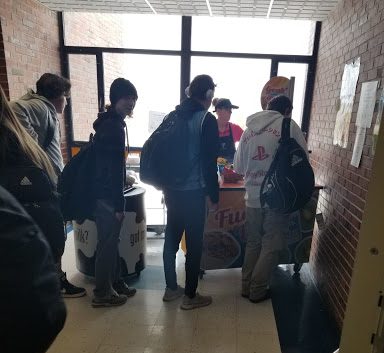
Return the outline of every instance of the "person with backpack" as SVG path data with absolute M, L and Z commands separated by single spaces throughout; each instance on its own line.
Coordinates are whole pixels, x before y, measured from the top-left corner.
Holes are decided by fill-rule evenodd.
M 270 298 L 269 285 L 273 270 L 278 265 L 279 251 L 283 249 L 285 244 L 283 233 L 288 227 L 289 215 L 271 208 L 267 205 L 263 206 L 260 199 L 261 187 L 275 157 L 282 135 L 282 126 L 284 118 L 290 117 L 293 108 L 291 100 L 287 96 L 280 95 L 272 98 L 265 111 L 256 113 L 248 117 L 246 123 L 247 127 L 241 138 L 234 160 L 234 169 L 239 173 L 244 175 L 246 192 L 245 196 L 246 208 L 246 227 L 247 241 L 244 262 L 242 268 L 242 296 L 248 298 L 252 302 L 257 303 Z M 307 158 L 308 154 L 306 141 L 300 128 L 294 121 L 290 119 L 290 136 L 301 146 Z
M 36 83 L 37 93 L 30 90 L 20 99 L 10 103 L 11 108 L 25 129 L 44 151 L 49 158 L 56 175 L 54 179 L 55 184 L 63 168 L 63 161 L 60 144 L 60 126 L 57 114 L 63 114 L 71 86 L 70 82 L 66 79 L 57 75 L 49 73 L 44 73 Z M 62 271 L 61 264 L 61 258 L 64 252 L 66 235 L 64 224 L 60 231 L 56 232 L 50 232 L 46 231 L 45 234 L 50 244 L 54 255 L 61 286 L 61 292 L 64 297 L 80 297 L 86 294 L 86 289 L 74 285 L 67 280 L 66 273 Z M 26 145 L 25 136 L 18 136 L 22 138 L 17 143 Z M 44 215 L 44 217 L 49 217 L 49 215 Z M 56 247 L 60 244 L 60 248 Z
M 110 105 L 105 112 L 99 114 L 93 126 L 96 133 L 93 140 L 95 159 L 95 172 L 93 176 L 92 185 L 94 197 L 94 218 L 96 223 L 98 239 L 95 264 L 95 283 L 94 296 L 92 303 L 92 307 L 105 307 L 122 305 L 126 302 L 128 297 L 135 295 L 136 289 L 129 287 L 120 276 L 120 259 L 118 247 L 120 231 L 124 217 L 125 203 L 123 190 L 126 178 L 125 143 L 128 132 L 124 120 L 127 116 L 131 116 L 138 97 L 136 88 L 130 81 L 123 78 L 117 78 L 112 83 L 110 89 Z
M 0 186 L 0 300 L 0 353 L 18 353 L 22 352 L 37 353 L 45 353 L 63 327 L 66 319 L 66 308 L 60 293 L 59 283 L 50 249 L 40 229 L 33 220 L 25 211 L 13 196 Z
M 219 142 L 218 126 L 215 117 L 207 111 L 211 104 L 214 93 L 215 85 L 211 77 L 207 75 L 199 75 L 194 78 L 186 90 L 187 98 L 172 112 L 165 119 L 169 119 L 176 114 L 176 119 L 185 119 L 188 129 L 187 140 L 180 142 L 187 144 L 187 155 L 173 161 L 173 169 L 175 173 L 183 165 L 185 159 L 191 161 L 189 172 L 185 178 L 163 188 L 167 210 L 167 224 L 165 232 L 165 239 L 163 256 L 166 287 L 163 300 L 168 302 L 176 299 L 184 295 L 180 309 L 189 310 L 209 305 L 212 301 L 211 296 L 200 295 L 197 291 L 198 280 L 202 250 L 204 228 L 208 203 L 210 210 L 217 209 L 219 197 L 219 189 L 217 173 L 217 162 Z M 175 267 L 175 259 L 184 230 L 185 232 L 187 250 L 185 268 L 186 272 L 185 289 L 178 285 Z

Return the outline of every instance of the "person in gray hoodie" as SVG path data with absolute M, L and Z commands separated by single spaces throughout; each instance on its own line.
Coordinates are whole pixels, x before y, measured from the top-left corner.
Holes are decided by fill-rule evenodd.
M 260 198 L 260 188 L 272 162 L 280 140 L 283 117 L 290 117 L 293 108 L 291 100 L 287 97 L 281 95 L 273 98 L 269 103 L 266 110 L 254 114 L 248 117 L 246 123 L 247 128 L 242 135 L 234 160 L 234 170 L 243 175 L 245 180 L 246 224 L 247 241 L 244 261 L 242 269 L 242 296 L 256 303 L 269 298 L 269 285 L 272 273 L 278 262 L 279 252 L 284 246 L 284 237 L 283 232 L 288 226 L 288 216 L 277 213 L 266 207 L 261 209 Z M 306 152 L 307 146 L 303 133 L 297 124 L 292 120 L 290 126 L 290 136 L 296 140 Z
M 49 73 L 44 73 L 36 83 L 37 92 L 30 90 L 18 100 L 10 103 L 12 110 L 27 131 L 36 141 L 45 152 L 49 158 L 58 178 L 63 168 L 63 160 L 60 145 L 60 126 L 57 114 L 63 114 L 71 86 L 70 82 L 66 79 L 57 75 Z M 45 234 L 54 255 L 61 287 L 61 292 L 63 297 L 80 297 L 86 294 L 85 289 L 72 284 L 67 280 L 66 275 L 61 268 L 61 258 L 64 252 L 64 247 L 58 249 L 54 248 L 56 244 L 65 242 L 58 242 L 56 237 L 66 237 L 63 223 L 63 232 L 60 234 Z

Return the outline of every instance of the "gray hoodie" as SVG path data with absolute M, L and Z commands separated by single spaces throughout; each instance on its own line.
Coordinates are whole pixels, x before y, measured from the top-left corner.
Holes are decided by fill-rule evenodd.
M 246 123 L 247 128 L 244 132 L 240 140 L 239 145 L 234 158 L 234 169 L 240 174 L 244 175 L 246 193 L 245 198 L 247 207 L 256 208 L 260 208 L 260 188 L 263 180 L 269 169 L 278 146 L 281 133 L 282 122 L 284 117 L 278 112 L 269 110 L 256 113 L 248 117 Z M 302 146 L 305 151 L 308 151 L 306 142 L 302 132 L 298 125 L 291 119 L 290 130 L 290 135 Z
M 48 99 L 35 93 L 30 89 L 27 94 L 22 97 L 18 100 L 10 103 L 13 110 L 27 131 L 38 143 L 42 148 L 46 140 L 49 125 L 48 122 L 54 127 L 54 132 L 52 140 L 48 146 L 44 149 L 50 159 L 57 174 L 60 174 L 63 168 L 63 160 L 60 145 L 60 126 L 55 107 L 53 105 Z

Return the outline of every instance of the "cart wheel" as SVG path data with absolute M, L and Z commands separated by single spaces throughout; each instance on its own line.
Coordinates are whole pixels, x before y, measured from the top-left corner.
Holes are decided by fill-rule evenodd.
M 299 273 L 301 268 L 302 268 L 303 263 L 302 265 L 302 263 L 295 263 L 293 269 L 295 274 Z
M 203 279 L 204 273 L 205 275 L 205 270 L 201 269 L 200 268 L 199 274 L 199 278 L 202 279 Z

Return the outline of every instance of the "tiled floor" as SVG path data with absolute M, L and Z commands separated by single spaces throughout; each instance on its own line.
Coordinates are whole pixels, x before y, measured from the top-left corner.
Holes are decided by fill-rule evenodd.
M 79 352 L 96 353 L 213 353 L 278 353 L 280 349 L 271 300 L 255 305 L 239 295 L 240 269 L 208 271 L 199 285 L 199 292 L 213 295 L 213 304 L 205 308 L 189 311 L 183 311 L 179 309 L 180 301 L 163 304 L 162 297 L 164 284 L 162 269 L 162 239 L 148 239 L 147 267 L 142 273 L 140 279 L 133 279 L 132 283 L 138 290 L 136 296 L 129 299 L 126 305 L 114 308 L 101 308 L 95 309 L 91 307 L 92 281 L 77 272 L 75 265 L 73 241 L 70 235 L 63 261 L 63 267 L 69 278 L 75 283 L 86 287 L 88 292 L 86 297 L 66 300 L 68 315 L 65 327 L 49 350 L 50 353 L 75 353 Z M 178 262 L 179 283 L 184 283 L 184 255 L 179 251 Z

